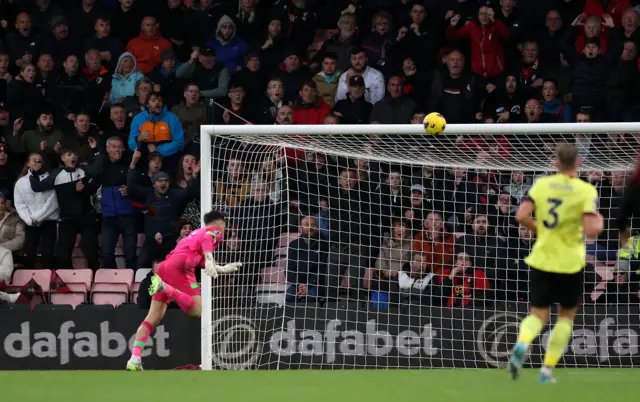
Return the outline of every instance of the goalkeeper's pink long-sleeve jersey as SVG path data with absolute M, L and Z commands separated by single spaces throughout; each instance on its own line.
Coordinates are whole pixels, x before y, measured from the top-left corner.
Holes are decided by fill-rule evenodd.
M 203 268 L 205 260 L 204 254 L 208 252 L 213 252 L 222 241 L 224 233 L 218 227 L 205 227 L 193 231 L 189 236 L 181 240 L 173 251 L 168 255 L 166 260 L 170 261 L 174 259 L 185 261 L 183 269 L 188 272 L 194 272 L 196 268 Z

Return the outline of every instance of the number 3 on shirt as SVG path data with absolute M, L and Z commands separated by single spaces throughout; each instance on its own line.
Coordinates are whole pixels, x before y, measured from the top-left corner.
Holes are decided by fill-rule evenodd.
M 549 211 L 548 209 L 548 214 L 550 218 L 543 221 L 544 226 L 548 229 L 553 229 L 557 227 L 559 222 L 559 218 L 557 209 L 560 207 L 563 202 L 561 199 L 553 198 L 548 198 L 547 201 L 550 206 Z

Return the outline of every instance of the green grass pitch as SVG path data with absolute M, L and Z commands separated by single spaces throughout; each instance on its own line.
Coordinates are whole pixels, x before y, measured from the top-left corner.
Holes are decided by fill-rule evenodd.
M 74 401 L 99 402 L 198 402 L 202 401 L 237 402 L 375 402 L 449 401 L 476 402 L 603 402 L 607 401 L 628 402 L 640 400 L 640 369 L 557 369 L 558 384 L 537 384 L 537 370 L 526 370 L 518 382 L 512 381 L 504 370 L 435 370 L 389 370 L 367 371 L 363 370 L 235 371 L 201 372 L 197 371 L 149 371 L 137 373 L 106 371 L 26 371 L 0 372 L 0 394 L 3 401 L 17 401 L 65 402 Z

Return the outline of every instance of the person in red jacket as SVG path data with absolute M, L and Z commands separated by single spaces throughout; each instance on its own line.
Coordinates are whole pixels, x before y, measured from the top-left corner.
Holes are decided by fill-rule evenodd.
M 452 42 L 469 39 L 471 43 L 471 68 L 472 72 L 490 83 L 492 78 L 496 77 L 506 71 L 506 67 L 503 46 L 502 42 L 510 36 L 510 32 L 506 25 L 499 20 L 495 20 L 493 9 L 488 6 L 484 5 L 479 8 L 477 20 L 472 21 L 459 28 L 455 28 L 462 17 L 458 14 L 451 18 L 449 27 L 447 27 L 446 36 L 447 40 Z
M 313 81 L 306 81 L 302 86 L 299 92 L 299 97 L 294 104 L 293 119 L 293 124 L 323 124 L 324 117 L 330 112 L 330 108 L 318 94 L 316 83 Z
M 156 18 L 152 16 L 147 16 L 143 18 L 141 25 L 141 32 L 140 36 L 129 41 L 126 50 L 134 55 L 138 68 L 142 73 L 147 74 L 154 68 L 160 64 L 160 56 L 163 51 L 172 47 L 171 43 L 166 39 L 161 36 Z
M 617 27 L 621 26 L 621 19 L 624 11 L 632 7 L 631 0 L 611 0 L 607 1 L 595 0 L 586 0 L 584 8 L 582 12 L 587 18 L 592 17 L 602 18 L 604 14 L 609 14 L 613 19 L 615 26 Z M 606 10 L 603 3 L 607 3 Z

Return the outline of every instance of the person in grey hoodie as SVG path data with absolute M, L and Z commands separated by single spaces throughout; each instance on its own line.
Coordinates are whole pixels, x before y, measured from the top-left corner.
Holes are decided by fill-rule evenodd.
M 121 103 L 126 97 L 135 95 L 136 83 L 145 76 L 137 69 L 137 64 L 134 56 L 129 52 L 125 52 L 119 57 L 117 65 L 113 75 L 109 99 L 111 104 Z
M 234 22 L 228 15 L 223 15 L 218 22 L 214 40 L 208 40 L 207 45 L 212 47 L 215 51 L 218 63 L 224 65 L 231 75 L 242 69 L 244 58 L 248 51 L 248 46 L 247 42 L 236 35 L 237 30 Z

